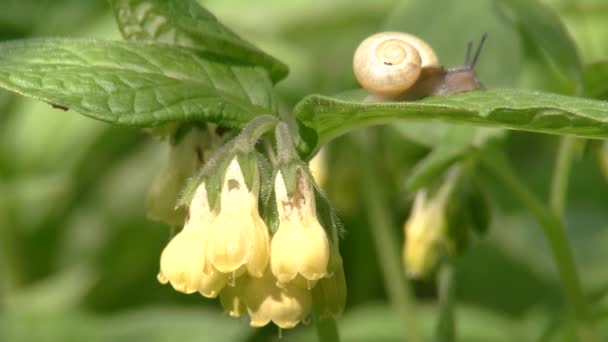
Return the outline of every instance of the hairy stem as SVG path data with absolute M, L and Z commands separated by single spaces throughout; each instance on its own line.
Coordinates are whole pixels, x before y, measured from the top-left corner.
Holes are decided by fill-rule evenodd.
M 503 155 L 489 159 L 490 154 L 485 154 L 481 160 L 484 167 L 488 170 L 527 208 L 539 223 L 548 242 L 559 273 L 560 280 L 568 302 L 573 311 L 578 322 L 577 326 L 580 339 L 584 341 L 593 341 L 593 329 L 590 314 L 583 293 L 580 279 L 571 249 L 565 233 L 562 220 L 558 217 L 533 194 L 520 180 Z
M 370 148 L 366 144 L 363 136 L 359 136 L 357 140 L 361 149 L 363 188 L 363 192 L 369 217 L 369 223 L 378 259 L 384 279 L 384 283 L 393 309 L 397 312 L 402 323 L 403 331 L 403 340 L 412 341 L 420 341 L 417 331 L 415 303 L 401 263 L 401 254 L 397 243 L 398 239 L 395 233 L 395 228 L 391 221 L 385 197 L 381 191 L 380 178 L 374 167 L 378 165 Z

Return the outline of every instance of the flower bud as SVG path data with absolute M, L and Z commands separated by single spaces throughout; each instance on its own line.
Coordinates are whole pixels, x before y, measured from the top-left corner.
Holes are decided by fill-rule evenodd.
M 220 272 L 230 274 L 233 278 L 247 271 L 252 277 L 262 277 L 269 258 L 269 235 L 267 227 L 258 213 L 259 176 L 254 168 L 254 180 L 251 189 L 247 187 L 244 176 L 236 156 L 230 163 L 226 171 L 220 196 L 220 211 L 212 225 L 208 245 L 207 256 L 209 264 Z
M 262 278 L 251 278 L 246 288 L 245 297 L 248 311 L 251 319 L 250 324 L 253 327 L 261 327 L 266 325 L 271 321 L 281 328 L 286 329 L 295 327 L 300 322 L 304 320 L 310 314 L 312 302 L 311 293 L 304 289 L 294 286 L 288 285 L 284 287 L 276 287 L 277 280 L 270 271 L 267 271 Z
M 445 203 L 445 196 L 441 191 L 433 198 L 427 200 L 427 195 L 426 190 L 419 190 L 415 198 L 411 214 L 405 224 L 405 233 L 406 237 L 404 249 L 404 262 L 407 274 L 412 277 L 423 277 L 430 273 L 435 267 L 441 255 L 441 251 L 446 227 L 446 220 L 444 211 Z
M 203 182 L 198 187 L 192 200 L 184 228 L 176 234 L 162 252 L 160 262 L 160 271 L 158 277 L 159 281 L 165 285 L 169 281 L 177 291 L 189 294 L 198 291 L 204 285 L 204 292 L 211 296 L 216 295 L 223 285 L 221 279 L 211 282 L 212 285 L 205 285 L 212 274 L 204 274 L 205 264 L 205 249 L 207 241 L 207 234 L 214 217 L 209 207 L 205 185 Z
M 195 127 L 188 131 L 184 137 L 178 142 L 170 144 L 169 159 L 166 165 L 160 172 L 153 183 L 148 194 L 147 203 L 147 215 L 149 219 L 157 221 L 163 221 L 172 226 L 176 227 L 182 224 L 186 215 L 185 210 L 181 208 L 176 211 L 175 206 L 176 200 L 186 181 L 190 177 L 202 166 L 205 158 L 204 154 L 209 148 L 211 144 L 211 139 L 210 134 L 216 134 L 207 132 L 203 129 Z
M 313 287 L 317 281 L 327 275 L 330 250 L 327 234 L 317 219 L 314 192 L 309 180 L 304 175 L 302 170 L 297 167 L 295 188 L 290 196 L 281 170 L 278 172 L 275 181 L 275 195 L 279 221 L 279 226 L 271 241 L 271 266 L 272 272 L 278 280 L 280 286 L 289 283 L 297 284 L 309 289 Z

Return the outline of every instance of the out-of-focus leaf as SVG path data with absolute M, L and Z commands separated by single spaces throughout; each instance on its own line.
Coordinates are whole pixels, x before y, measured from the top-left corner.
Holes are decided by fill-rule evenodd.
M 109 318 L 78 311 L 52 314 L 46 313 L 36 313 L 26 314 L 10 312 L 5 313 L 0 319 L 0 335 L 3 341 L 18 342 L 40 341 L 49 342 L 80 341 L 103 342 L 116 342 L 139 341 L 159 342 L 178 341 L 184 342 L 215 341 L 243 341 L 251 332 L 251 328 L 247 325 L 221 315 L 220 311 L 202 310 L 164 309 L 148 308 L 150 309 L 136 311 L 115 315 Z
M 519 28 L 519 32 L 524 54 L 523 72 L 520 82 L 520 87 L 563 94 L 576 94 L 580 85 L 578 82 L 573 82 L 566 74 L 559 70 L 557 65 L 547 60 L 547 55 L 543 49 L 529 32 L 523 29 Z
M 347 342 L 382 341 L 402 341 L 403 322 L 399 318 L 388 306 L 380 305 L 365 305 L 349 312 L 337 322 L 340 333 L 341 341 Z M 511 341 L 525 341 L 529 339 L 523 329 L 518 329 L 521 323 L 499 314 L 464 305 L 457 305 L 457 325 L 456 332 L 457 340 L 472 342 Z M 429 305 L 417 305 L 416 319 L 419 324 L 419 332 L 423 341 L 432 341 L 438 313 L 438 307 Z M 287 332 L 290 341 L 310 341 L 314 338 L 313 331 Z
M 131 42 L 53 39 L 33 39 L 0 44 L 0 85 L 10 90 L 54 104 L 59 108 L 69 108 L 96 119 L 116 124 L 138 126 L 152 126 L 175 120 L 189 120 L 212 121 L 226 126 L 239 127 L 257 115 L 276 113 L 276 104 L 272 87 L 264 71 L 257 67 L 226 64 L 211 55 L 197 54 L 187 48 Z
M 417 164 L 406 181 L 407 188 L 411 191 L 415 191 L 420 188 L 426 186 L 438 177 L 456 161 L 463 157 L 471 147 L 474 138 L 475 128 L 471 126 L 455 126 L 449 131 L 441 142 L 434 148 L 430 154 Z
M 87 24 L 104 14 L 105 5 L 104 0 L 3 0 L 0 15 L 0 39 L 5 38 L 20 38 L 32 34 L 37 35 L 42 34 L 47 35 L 62 34 L 69 33 L 75 27 L 81 28 L 80 24 Z
M 479 187 L 479 185 L 473 182 L 470 188 L 466 198 L 469 211 L 470 221 L 473 232 L 481 236 L 485 235 L 489 229 L 491 221 L 491 207 L 486 196 Z
M 440 63 L 448 67 L 458 66 L 464 63 L 466 47 L 468 42 L 477 42 L 485 31 L 488 35 L 488 39 L 482 50 L 481 55 L 476 67 L 480 79 L 487 88 L 502 87 L 512 87 L 516 85 L 521 72 L 522 50 L 518 43 L 517 33 L 506 23 L 500 20 L 493 5 L 493 0 L 471 0 L 463 1 L 441 0 L 426 0 L 424 1 L 398 1 L 392 11 L 387 12 L 387 19 L 383 26 L 383 30 L 400 31 L 415 34 L 429 43 L 433 48 L 439 58 Z
M 587 65 L 584 70 L 583 74 L 584 90 L 585 94 L 587 97 L 605 100 L 608 100 L 608 61 L 603 61 Z
M 568 134 L 591 138 L 599 138 L 608 137 L 608 102 L 516 89 L 496 89 L 492 90 L 468 92 L 444 97 L 429 97 L 419 101 L 382 103 L 362 102 L 364 94 L 354 101 L 347 101 L 319 95 L 312 95 L 305 98 L 293 109 L 301 125 L 300 130 L 303 139 L 302 150 L 314 150 L 335 137 L 357 128 L 408 119 L 427 120 L 434 119 L 446 122 L 471 124 L 476 126 L 495 127 L 554 134 Z
M 91 268 L 87 265 L 80 265 L 56 274 L 52 277 L 36 283 L 8 296 L 5 301 L 6 309 L 9 312 L 31 314 L 38 314 L 45 313 L 49 314 L 69 311 L 78 305 L 92 285 L 94 280 Z
M 194 0 L 111 0 L 115 15 L 123 36 L 127 39 L 165 43 L 201 50 L 233 58 L 242 63 L 257 65 L 264 67 L 269 73 L 271 78 L 275 83 L 287 76 L 288 70 L 286 65 L 241 38 L 231 30 L 219 22 L 217 18 Z
M 582 67 L 577 48 L 559 17 L 547 6 L 535 0 L 495 0 L 499 7 L 510 21 L 523 32 L 531 37 L 536 44 L 545 52 L 547 60 L 554 63 L 557 69 L 576 84 L 580 83 L 582 71 Z

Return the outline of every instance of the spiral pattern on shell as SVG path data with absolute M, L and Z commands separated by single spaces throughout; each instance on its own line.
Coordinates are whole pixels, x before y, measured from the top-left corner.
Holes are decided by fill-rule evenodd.
M 413 35 L 397 32 L 385 32 L 370 36 L 361 43 L 355 52 L 353 63 L 354 74 L 359 84 L 373 94 L 384 95 L 394 95 L 404 92 L 414 84 L 420 75 L 422 68 L 439 65 L 437 58 L 431 47 L 423 41 Z

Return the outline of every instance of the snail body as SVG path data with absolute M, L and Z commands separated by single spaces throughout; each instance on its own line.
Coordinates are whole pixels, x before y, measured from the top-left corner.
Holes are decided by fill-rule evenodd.
M 420 39 L 410 34 L 395 32 L 385 32 L 373 35 L 364 40 L 356 50 L 353 61 L 353 68 L 355 76 L 360 85 L 370 93 L 367 101 L 394 101 L 413 100 L 429 96 L 442 96 L 479 89 L 481 85 L 474 68 L 486 36 L 484 35 L 472 60 L 470 54 L 472 44 L 469 43 L 464 66 L 447 69 L 440 65 L 435 53 L 429 45 Z

